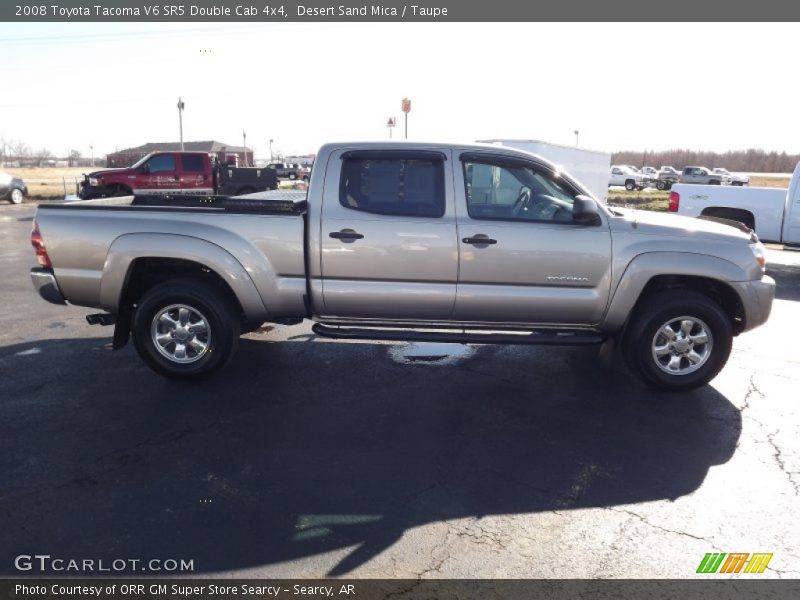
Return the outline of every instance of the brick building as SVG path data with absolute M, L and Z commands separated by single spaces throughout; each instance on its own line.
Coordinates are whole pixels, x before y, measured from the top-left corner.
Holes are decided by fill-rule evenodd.
M 106 155 L 106 167 L 128 167 L 144 156 L 155 151 L 180 151 L 180 142 L 166 142 L 162 143 L 147 143 L 141 146 L 125 149 Z M 216 141 L 195 141 L 193 142 L 184 142 L 184 151 L 192 151 L 207 152 L 216 156 L 235 154 L 239 156 L 239 165 L 254 165 L 253 149 L 223 143 Z

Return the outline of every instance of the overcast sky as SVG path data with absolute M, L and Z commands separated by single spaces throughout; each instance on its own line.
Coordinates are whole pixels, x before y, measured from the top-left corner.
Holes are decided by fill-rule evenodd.
M 34 149 L 44 146 L 60 156 L 73 147 L 87 155 L 92 144 L 96 155 L 148 142 L 178 140 L 177 98 L 185 101 L 184 140 L 216 140 L 240 145 L 244 129 L 257 157 L 268 156 L 268 140 L 285 153 L 313 153 L 324 141 L 388 139 L 387 117 L 397 116 L 396 138 L 402 136 L 401 98 L 410 96 L 409 139 L 463 141 L 491 138 L 526 138 L 573 145 L 578 128 L 582 147 L 601 150 L 686 148 L 721 151 L 753 147 L 800 153 L 800 122 L 796 89 L 798 24 L 341 24 L 14 24 L 0 23 L 0 138 L 21 139 Z

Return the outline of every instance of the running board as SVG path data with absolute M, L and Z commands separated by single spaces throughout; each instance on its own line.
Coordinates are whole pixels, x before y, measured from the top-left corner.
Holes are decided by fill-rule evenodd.
M 488 333 L 456 331 L 452 332 L 442 331 L 406 330 L 359 328 L 329 326 L 317 323 L 312 326 L 312 331 L 319 336 L 336 339 L 359 339 L 393 341 L 454 343 L 469 344 L 513 344 L 536 345 L 565 345 L 578 346 L 599 344 L 604 341 L 604 337 L 598 333 L 583 331 L 536 331 L 518 334 L 500 332 Z

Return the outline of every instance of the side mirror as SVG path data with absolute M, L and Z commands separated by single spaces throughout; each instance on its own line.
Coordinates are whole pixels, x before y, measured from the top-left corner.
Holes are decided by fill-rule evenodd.
M 584 195 L 579 195 L 575 197 L 573 208 L 573 222 L 580 225 L 589 226 L 595 226 L 600 225 L 602 221 L 599 212 L 597 205 L 594 199 Z

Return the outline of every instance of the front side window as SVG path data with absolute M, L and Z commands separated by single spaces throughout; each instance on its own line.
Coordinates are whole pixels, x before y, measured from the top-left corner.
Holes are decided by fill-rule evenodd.
M 509 164 L 494 164 L 490 162 L 474 162 L 464 161 L 464 167 L 468 213 L 471 218 L 496 220 L 571 222 L 575 195 L 564 183 L 529 166 Z
M 175 171 L 175 165 L 174 156 L 171 154 L 157 154 L 150 158 L 147 163 L 149 171 L 151 174 L 160 172 Z
M 344 159 L 340 187 L 340 204 L 347 208 L 377 214 L 403 216 L 430 217 L 442 217 L 445 212 L 444 169 L 442 160 L 430 158 L 380 158 L 354 157 Z

